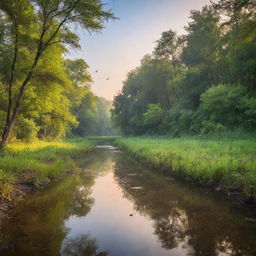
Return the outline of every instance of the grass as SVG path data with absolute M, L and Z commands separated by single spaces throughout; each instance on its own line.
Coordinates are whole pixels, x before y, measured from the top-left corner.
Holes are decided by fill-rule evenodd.
M 91 150 L 95 146 L 86 139 L 76 138 L 74 139 L 69 139 L 61 142 L 53 141 L 55 142 L 38 141 L 30 144 L 24 143 L 13 143 L 8 146 L 4 157 L 0 158 L 0 196 L 3 198 L 11 199 L 14 186 L 16 182 L 39 186 L 47 184 L 59 177 L 63 175 L 66 171 L 70 169 L 74 163 L 73 157 L 79 153 Z
M 171 173 L 186 176 L 202 184 L 218 186 L 227 191 L 238 191 L 242 193 L 245 198 L 252 200 L 256 200 L 256 139 L 230 140 L 217 140 L 209 139 L 202 140 L 194 138 L 190 138 L 174 139 L 166 137 L 132 137 L 130 138 L 119 138 L 115 141 L 119 146 L 130 152 L 136 157 L 156 168 L 168 170 Z

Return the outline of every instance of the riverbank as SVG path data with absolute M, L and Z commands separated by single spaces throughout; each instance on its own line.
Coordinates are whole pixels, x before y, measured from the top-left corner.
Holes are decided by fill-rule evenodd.
M 168 172 L 173 175 L 183 176 L 203 185 L 212 186 L 215 190 L 224 192 L 230 196 L 240 198 L 252 202 L 256 202 L 256 141 L 247 139 L 241 140 L 216 140 L 206 139 L 202 140 L 193 138 L 188 138 L 174 139 L 166 137 L 133 137 L 129 138 L 120 138 L 116 139 L 116 144 L 129 152 L 144 163 L 156 169 Z
M 254 255 L 256 244 L 256 224 L 252 219 L 255 215 L 255 211 L 245 205 L 236 205 L 216 193 L 207 193 L 206 189 L 165 176 L 144 166 L 124 152 L 104 146 L 93 151 L 89 160 L 80 164 L 82 172 L 69 175 L 45 189 L 35 191 L 19 202 L 8 217 L 3 220 L 0 235 L 0 255 L 14 256 L 19 255 L 50 255 L 69 255 L 70 250 L 75 255 L 81 255 L 81 252 L 93 252 L 88 255 L 150 256 L 161 256 L 174 255 L 178 256 L 191 255 Z
M 75 158 L 82 153 L 91 151 L 94 147 L 94 144 L 83 138 L 76 138 L 74 139 L 70 139 L 59 142 L 55 141 L 54 142 L 38 141 L 30 144 L 24 143 L 13 143 L 8 146 L 4 157 L 0 158 L 0 215 L 7 211 L 8 209 L 16 200 L 36 187 L 42 187 L 55 181 L 63 176 L 70 170 L 75 168 Z

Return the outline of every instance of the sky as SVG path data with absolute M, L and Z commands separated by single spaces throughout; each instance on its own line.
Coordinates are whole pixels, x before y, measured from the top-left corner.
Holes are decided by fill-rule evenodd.
M 152 52 L 155 45 L 155 41 L 161 37 L 161 33 L 170 29 L 175 29 L 180 35 L 185 33 L 184 27 L 188 23 L 189 11 L 192 9 L 200 9 L 211 0 L 103 0 L 107 4 L 105 9 L 112 9 L 115 16 L 120 19 L 103 24 L 106 27 L 99 33 L 90 34 L 79 27 L 75 28 L 80 38 L 81 50 L 71 50 L 68 56 L 70 58 L 83 58 L 90 66 L 89 70 L 94 81 L 91 87 L 93 92 L 98 96 L 111 100 L 121 89 L 127 73 L 139 65 L 143 56 Z

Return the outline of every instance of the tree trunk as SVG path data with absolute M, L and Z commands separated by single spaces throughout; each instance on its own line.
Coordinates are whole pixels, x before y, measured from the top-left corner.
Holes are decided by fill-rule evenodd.
M 24 94 L 26 87 L 32 76 L 34 69 L 37 64 L 38 61 L 41 54 L 39 50 L 30 71 L 22 84 L 20 88 L 18 96 L 16 102 L 13 112 L 9 121 L 7 119 L 5 126 L 2 136 L 2 140 L 0 144 L 0 151 L 4 152 L 9 139 L 11 133 L 15 123 L 23 100 Z
M 14 123 L 14 121 L 11 122 L 6 125 L 6 126 L 2 135 L 2 140 L 0 146 L 0 151 L 3 151 L 1 152 L 5 151 L 5 148 L 8 142 L 8 140 L 10 136 L 10 134 L 12 130 Z
M 43 44 L 43 39 L 45 34 L 47 30 L 46 25 L 46 18 L 44 15 L 44 20 L 43 25 L 42 32 L 39 39 L 37 51 L 34 61 L 30 69 L 30 70 L 22 84 L 19 91 L 18 95 L 13 112 L 11 115 L 12 103 L 12 91 L 13 73 L 15 64 L 17 57 L 18 48 L 16 48 L 15 49 L 14 62 L 12 67 L 11 80 L 9 88 L 9 103 L 8 108 L 7 117 L 4 130 L 2 134 L 2 139 L 0 143 L 0 152 L 4 152 L 14 125 L 18 116 L 19 111 L 23 100 L 24 94 L 26 87 L 32 76 L 35 68 L 44 50 L 49 46 L 51 42 L 56 36 L 60 30 L 62 26 L 67 20 L 70 14 L 73 10 L 79 1 L 80 0 L 77 0 L 71 7 L 67 14 L 59 24 L 48 40 L 44 43 Z M 17 41 L 17 36 L 16 39 Z M 17 47 L 17 43 L 16 46 Z

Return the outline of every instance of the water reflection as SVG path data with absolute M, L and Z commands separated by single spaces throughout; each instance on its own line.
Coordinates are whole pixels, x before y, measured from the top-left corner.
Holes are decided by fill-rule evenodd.
M 124 153 L 119 153 L 114 150 L 99 149 L 89 162 L 82 158 L 77 165 L 81 167 L 81 174 L 72 175 L 51 188 L 28 195 L 26 200 L 19 202 L 10 219 L 5 219 L 0 236 L 0 255 L 9 256 L 19 255 L 40 256 L 54 256 L 58 255 L 69 256 L 157 256 L 179 256 L 183 255 L 196 256 L 222 256 L 226 255 L 239 256 L 251 256 L 256 255 L 256 225 L 245 221 L 245 217 L 250 218 L 254 213 L 242 209 L 233 205 L 212 193 L 208 194 L 205 190 L 174 181 L 143 168 Z
M 157 236 L 163 248 L 170 249 L 177 247 L 181 244 L 186 250 L 186 255 L 202 256 L 232 255 L 236 256 L 243 255 L 256 255 L 256 226 L 248 223 L 244 220 L 243 211 L 233 210 L 233 206 L 228 202 L 221 201 L 220 196 L 202 194 L 207 192 L 178 182 L 169 181 L 164 177 L 148 171 L 142 168 L 138 169 L 138 165 L 131 160 L 121 157 L 116 161 L 115 170 L 116 178 L 123 189 L 125 196 L 134 203 L 137 211 L 154 220 L 154 232 Z M 140 190 L 133 189 L 138 186 L 142 186 Z
M 96 240 L 91 238 L 89 234 L 85 234 L 87 235 L 81 235 L 74 238 L 68 239 L 64 242 L 63 248 L 61 252 L 61 255 L 66 256 L 106 256 L 109 254 L 106 252 L 101 252 L 97 253 L 98 248 L 96 242 Z
M 85 216 L 90 210 L 94 202 L 93 198 L 90 197 L 91 191 L 91 187 L 94 183 L 94 177 L 90 175 L 82 176 L 76 175 L 64 180 L 57 185 L 49 189 L 43 193 L 41 192 L 34 193 L 33 195 L 27 196 L 27 199 L 19 203 L 16 208 L 11 219 L 6 219 L 2 227 L 0 239 L 0 255 L 59 255 L 60 247 L 69 230 L 65 227 L 64 222 L 69 216 Z

